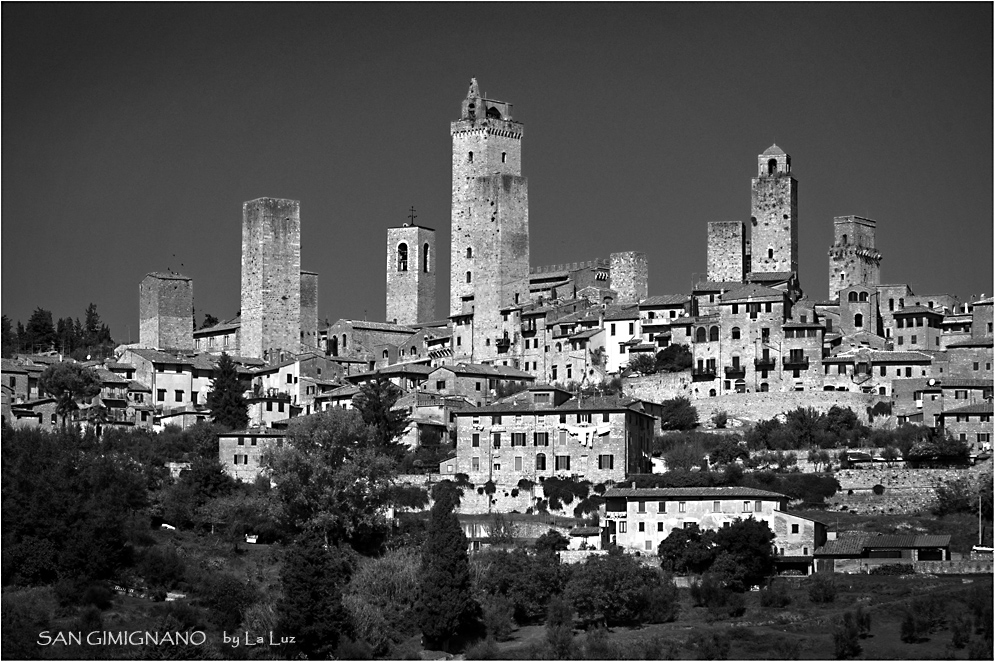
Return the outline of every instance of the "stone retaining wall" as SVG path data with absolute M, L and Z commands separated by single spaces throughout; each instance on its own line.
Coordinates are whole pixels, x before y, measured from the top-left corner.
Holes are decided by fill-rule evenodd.
M 993 570 L 993 562 L 989 560 L 924 561 L 917 561 L 911 562 L 906 559 L 889 559 L 864 558 L 860 559 L 836 559 L 834 565 L 835 573 L 854 574 L 865 573 L 870 569 L 882 566 L 902 563 L 906 564 L 910 563 L 917 574 L 991 574 Z

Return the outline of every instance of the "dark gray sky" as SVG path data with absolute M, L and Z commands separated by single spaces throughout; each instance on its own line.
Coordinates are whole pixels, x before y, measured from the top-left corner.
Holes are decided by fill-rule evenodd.
M 263 195 L 301 200 L 303 268 L 320 272 L 320 317 L 384 317 L 385 228 L 401 224 L 414 204 L 419 223 L 437 228 L 440 259 L 437 314 L 447 312 L 451 160 L 450 121 L 456 119 L 472 75 L 488 96 L 514 103 L 515 119 L 524 123 L 523 174 L 529 178 L 532 265 L 588 260 L 623 249 L 648 252 L 651 295 L 689 291 L 692 273 L 704 273 L 707 222 L 748 219 L 756 156 L 775 141 L 790 154 L 799 189 L 800 278 L 807 294 L 825 299 L 833 216 L 855 214 L 877 219 L 883 283 L 909 282 L 917 293 L 991 294 L 993 253 L 992 4 L 546 5 L 452 3 L 441 5 L 47 5 L 3 4 L 2 310 L 25 323 L 35 306 L 79 318 L 92 300 L 119 342 L 138 339 L 138 284 L 148 271 L 172 268 L 193 278 L 198 323 L 206 312 L 223 319 L 239 310 L 241 204 Z

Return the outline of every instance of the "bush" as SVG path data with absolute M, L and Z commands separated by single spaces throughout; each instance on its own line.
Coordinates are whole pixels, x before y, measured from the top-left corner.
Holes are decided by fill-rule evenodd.
M 879 484 L 873 485 L 872 491 L 874 495 L 880 496 L 884 494 L 886 489 L 883 485 Z
M 723 660 L 727 659 L 730 647 L 729 637 L 723 633 L 715 632 L 700 632 L 693 635 L 687 644 L 697 650 L 697 659 L 706 660 Z
M 859 642 L 859 627 L 853 613 L 847 611 L 843 616 L 834 622 L 833 631 L 834 654 L 837 659 L 846 659 L 854 657 L 860 653 L 861 649 Z
M 830 575 L 817 574 L 809 580 L 808 592 L 810 600 L 814 603 L 821 604 L 825 604 L 835 602 L 837 591 L 834 579 Z
M 941 597 L 934 595 L 928 595 L 913 600 L 905 610 L 900 628 L 900 635 L 903 642 L 910 643 L 917 643 L 926 639 L 941 627 L 944 621 L 944 614 L 945 602 Z
M 769 586 L 760 591 L 760 605 L 765 608 L 784 608 L 790 604 L 791 598 L 781 585 L 776 586 Z
M 969 614 L 960 611 L 953 619 L 951 623 L 952 639 L 952 643 L 955 648 L 964 648 L 970 640 L 972 628 L 972 620 Z
M 501 655 L 495 642 L 491 636 L 479 641 L 467 648 L 464 654 L 464 659 L 469 660 L 496 660 L 501 659 Z M 350 659 L 345 656 L 338 659 Z
M 876 566 L 870 569 L 869 574 L 874 575 L 894 576 L 901 575 L 907 575 L 914 574 L 915 570 L 912 564 L 895 563 Z
M 373 650 L 371 646 L 362 640 L 354 640 L 348 637 L 344 637 L 340 642 L 335 650 L 335 655 L 336 659 L 354 660 L 370 660 L 374 659 Z
M 712 417 L 712 422 L 715 427 L 721 429 L 726 427 L 728 420 L 728 414 L 724 411 L 720 411 L 715 413 Z
M 698 415 L 697 411 L 688 398 L 678 398 L 667 400 L 660 404 L 662 408 L 661 415 L 661 429 L 666 430 L 690 430 L 697 426 L 698 422 Z
M 608 631 L 603 627 L 596 627 L 588 630 L 584 640 L 584 655 L 587 660 L 605 660 L 618 659 L 620 650 L 608 640 Z
M 137 568 L 139 573 L 150 587 L 162 587 L 168 590 L 174 588 L 183 577 L 185 570 L 185 565 L 182 559 L 173 547 L 163 545 L 148 548 L 142 555 Z
M 514 605 L 507 597 L 499 595 L 489 596 L 480 602 L 483 612 L 483 621 L 488 637 L 498 641 L 507 641 L 514 627 Z

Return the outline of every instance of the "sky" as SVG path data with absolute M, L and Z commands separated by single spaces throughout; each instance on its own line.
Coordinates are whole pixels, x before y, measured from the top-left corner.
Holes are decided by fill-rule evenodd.
M 649 256 L 649 295 L 687 292 L 706 268 L 707 222 L 748 219 L 757 155 L 775 142 L 790 155 L 799 190 L 799 277 L 806 294 L 819 301 L 828 297 L 828 259 L 833 217 L 854 214 L 875 219 L 884 283 L 909 283 L 917 294 L 950 293 L 967 299 L 993 290 L 993 4 L 480 4 L 2 4 L 2 207 L 0 308 L 5 316 L 25 322 L 36 307 L 80 319 L 92 301 L 117 342 L 138 341 L 138 285 L 148 272 L 172 269 L 192 278 L 198 325 L 206 312 L 225 320 L 240 310 L 241 203 L 264 196 L 300 200 L 303 269 L 319 272 L 319 319 L 385 319 L 386 228 L 404 224 L 413 205 L 418 223 L 438 230 L 437 318 L 448 312 L 452 122 L 474 76 L 485 96 L 514 104 L 514 119 L 523 123 L 522 174 L 528 178 L 532 266 L 605 258 L 614 251 L 640 250 Z

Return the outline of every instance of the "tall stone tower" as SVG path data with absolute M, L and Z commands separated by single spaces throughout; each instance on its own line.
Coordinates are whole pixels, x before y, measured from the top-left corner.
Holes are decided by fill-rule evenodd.
M 646 253 L 640 252 L 620 252 L 610 254 L 610 280 L 611 286 L 618 294 L 617 303 L 624 304 L 636 303 L 648 297 L 648 265 Z
M 300 345 L 301 322 L 300 201 L 271 198 L 260 198 L 243 204 L 240 352 L 245 357 L 268 358 L 280 351 L 298 352 Z
M 758 156 L 758 174 L 752 181 L 751 244 L 751 269 L 753 273 L 798 272 L 797 182 L 791 175 L 791 157 L 775 144 Z
M 430 322 L 435 319 L 436 259 L 434 229 L 411 224 L 406 224 L 400 227 L 387 228 L 386 293 L 386 321 L 404 325 Z
M 318 347 L 319 343 L 317 315 L 318 301 L 318 273 L 310 271 L 302 270 L 300 274 L 300 342 L 302 350 L 306 348 L 313 349 Z
M 708 222 L 707 257 L 707 280 L 713 282 L 742 282 L 746 272 L 746 233 L 744 223 L 736 221 L 726 222 Z
M 829 300 L 837 299 L 840 291 L 854 285 L 867 285 L 871 286 L 880 284 L 880 263 L 882 256 L 875 247 L 876 221 L 858 216 L 834 217 L 834 242 L 829 251 Z
M 481 97 L 476 80 L 472 79 L 468 94 L 462 103 L 461 118 L 451 124 L 453 151 L 450 315 L 457 314 L 472 306 L 474 312 L 473 357 L 477 362 L 494 356 L 502 327 L 501 306 L 527 301 L 529 264 L 528 192 L 527 179 L 521 176 L 521 144 L 523 125 L 511 119 L 512 104 Z
M 193 333 L 193 290 L 192 279 L 179 274 L 155 272 L 149 274 L 140 282 L 140 315 L 139 342 L 142 347 L 160 349 L 192 350 L 194 346 Z

